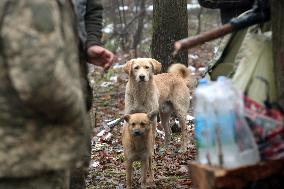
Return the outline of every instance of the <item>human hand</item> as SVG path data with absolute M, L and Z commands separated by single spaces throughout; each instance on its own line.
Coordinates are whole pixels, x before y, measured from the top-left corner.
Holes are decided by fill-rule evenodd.
M 91 46 L 87 49 L 88 61 L 90 63 L 99 66 L 103 67 L 106 70 L 110 68 L 113 62 L 114 56 L 112 52 L 100 46 L 96 45 L 92 46 Z

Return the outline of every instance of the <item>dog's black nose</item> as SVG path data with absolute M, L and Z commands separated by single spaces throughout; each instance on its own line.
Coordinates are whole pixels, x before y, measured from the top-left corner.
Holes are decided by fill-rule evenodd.
M 141 136 L 141 132 L 138 130 L 136 130 L 133 132 L 134 136 Z
M 144 79 L 145 81 L 145 75 L 139 75 L 139 79 L 143 81 Z

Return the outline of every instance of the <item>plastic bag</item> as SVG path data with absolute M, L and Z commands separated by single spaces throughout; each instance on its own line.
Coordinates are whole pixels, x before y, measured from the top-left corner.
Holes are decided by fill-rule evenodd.
M 196 97 L 195 113 L 196 121 L 196 136 L 198 151 L 198 159 L 200 163 L 206 163 L 227 168 L 234 168 L 246 165 L 256 164 L 259 160 L 259 155 L 256 143 L 247 123 L 245 119 L 243 100 L 241 95 L 233 86 L 231 81 L 223 77 L 220 77 L 217 82 L 212 82 L 206 86 L 203 85 L 197 88 L 195 95 Z M 199 118 L 203 118 L 201 123 Z
M 279 110 L 275 109 L 271 109 L 247 97 L 244 97 L 245 108 L 246 118 L 257 142 L 261 157 L 262 160 L 279 159 L 284 159 L 284 116 Z

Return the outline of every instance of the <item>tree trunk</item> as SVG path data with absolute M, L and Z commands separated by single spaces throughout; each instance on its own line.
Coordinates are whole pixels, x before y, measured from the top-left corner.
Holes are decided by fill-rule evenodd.
M 153 0 L 153 4 L 154 8 L 153 13 L 153 34 L 151 47 L 151 51 L 152 57 L 156 59 L 161 62 L 163 66 L 162 71 L 166 72 L 170 64 L 178 62 L 186 65 L 187 67 L 188 61 L 188 54 L 186 50 L 176 56 L 174 60 L 172 55 L 173 51 L 173 45 L 175 41 L 188 37 L 188 25 L 187 4 L 187 0 Z
M 117 7 L 116 3 L 109 2 L 111 3 L 109 3 L 110 7 L 110 13 L 109 11 L 110 16 L 109 16 L 111 20 L 111 22 L 113 25 L 113 34 L 115 37 L 118 33 L 118 28 L 117 28 L 119 21 L 118 23 L 117 11 Z M 109 0 L 111 1 L 113 0 Z
M 283 110 L 284 110 L 284 10 L 284 1 L 280 0 L 271 0 L 272 16 L 271 14 L 272 22 L 273 42 L 273 47 L 274 61 L 276 77 L 276 84 L 278 92 L 278 101 Z
M 202 21 L 201 18 L 203 11 L 203 9 L 205 8 L 201 7 L 197 15 L 198 23 L 196 34 L 196 35 L 199 34 L 200 34 L 202 25 Z
M 137 29 L 133 37 L 132 49 L 133 49 L 135 53 L 135 57 L 137 57 L 137 47 L 140 43 L 142 39 L 142 34 L 144 26 L 144 19 L 146 11 L 145 6 L 145 0 L 140 0 L 139 9 L 140 9 L 140 13 L 141 13 L 138 19 L 138 24 Z

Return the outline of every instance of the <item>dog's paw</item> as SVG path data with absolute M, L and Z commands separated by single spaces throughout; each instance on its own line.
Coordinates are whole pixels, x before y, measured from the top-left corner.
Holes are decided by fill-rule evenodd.
M 152 177 L 147 177 L 146 182 L 147 183 L 142 183 L 142 178 L 139 179 L 139 183 L 141 183 L 141 188 L 144 188 L 142 187 L 147 188 L 155 188 L 156 187 L 155 182 L 153 177 L 151 178 Z
M 156 188 L 156 184 L 154 182 L 150 182 L 152 183 L 141 184 L 141 189 L 154 188 Z
M 152 188 L 156 188 L 156 183 L 155 185 L 154 179 L 153 181 L 152 179 L 147 182 L 147 187 Z
M 152 176 L 148 176 L 146 180 L 146 183 L 154 183 L 154 177 Z
M 141 185 L 141 189 L 147 189 L 147 185 Z

